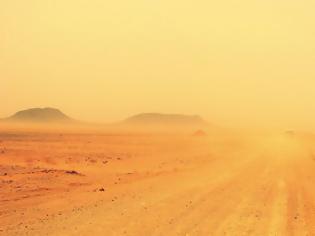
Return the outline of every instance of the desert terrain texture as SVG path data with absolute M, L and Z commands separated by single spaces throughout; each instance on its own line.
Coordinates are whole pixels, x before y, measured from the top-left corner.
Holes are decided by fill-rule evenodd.
M 246 133 L 224 131 L 220 132 L 200 132 L 195 135 L 190 132 L 154 132 L 96 129 L 26 129 L 1 126 L 0 139 L 0 235 L 66 235 L 123 235 L 138 236 L 177 235 L 181 236 L 218 235 L 315 235 L 315 135 L 299 132 L 284 132 Z

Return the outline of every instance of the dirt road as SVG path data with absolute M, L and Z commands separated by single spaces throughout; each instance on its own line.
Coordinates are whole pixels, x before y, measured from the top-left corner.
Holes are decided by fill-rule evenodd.
M 158 174 L 150 175 L 110 187 L 103 192 L 94 193 L 80 192 L 76 193 L 84 204 L 79 208 L 66 211 L 30 225 L 26 229 L 24 226 L 9 230 L 3 231 L 4 235 L 118 235 L 146 236 L 163 235 L 271 235 L 315 235 L 315 162 L 313 158 L 312 140 L 285 134 L 281 134 L 255 139 L 240 148 L 232 148 L 228 151 L 209 160 L 197 161 L 200 155 L 210 149 L 205 148 L 202 152 L 191 152 L 189 158 L 183 155 L 184 164 L 180 165 L 173 160 L 166 164 L 167 168 Z M 91 194 L 97 194 L 97 197 L 91 197 Z M 198 163 L 192 165 L 194 159 Z

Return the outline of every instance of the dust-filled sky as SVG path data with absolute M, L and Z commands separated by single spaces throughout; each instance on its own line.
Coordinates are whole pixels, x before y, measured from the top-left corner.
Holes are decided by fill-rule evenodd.
M 112 121 L 122 119 L 135 113 L 146 112 L 155 112 L 199 114 L 211 122 L 223 125 L 234 125 L 277 126 L 285 128 L 315 128 L 315 0 L 226 0 L 220 1 L 150 0 L 116 1 L 96 0 L 0 0 L 0 97 L 1 103 L 0 116 L 7 116 L 21 109 L 33 107 L 57 107 L 75 118 L 91 121 Z

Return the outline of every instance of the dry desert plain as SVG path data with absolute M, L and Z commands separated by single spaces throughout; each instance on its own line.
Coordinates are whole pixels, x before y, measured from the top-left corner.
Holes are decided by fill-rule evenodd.
M 195 137 L 189 133 L 157 133 L 110 131 L 38 130 L 7 129 L 1 126 L 0 139 L 0 235 L 103 235 L 162 236 L 184 235 L 315 235 L 315 136 L 303 133 L 279 132 L 264 134 L 210 133 L 206 136 Z

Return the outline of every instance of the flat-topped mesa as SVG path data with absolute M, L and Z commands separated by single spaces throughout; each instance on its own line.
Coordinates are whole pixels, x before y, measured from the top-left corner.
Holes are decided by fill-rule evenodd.
M 171 114 L 149 113 L 143 113 L 131 117 L 125 120 L 123 123 L 129 125 L 178 125 L 183 126 L 190 125 L 194 126 L 196 125 L 198 126 L 207 124 L 200 116 L 196 115 L 189 115 Z
M 25 122 L 40 123 L 44 123 L 48 122 L 53 123 L 61 123 L 72 122 L 73 120 L 59 110 L 54 108 L 33 108 L 25 110 L 19 111 L 10 117 L 4 120 L 4 121 L 13 122 Z

